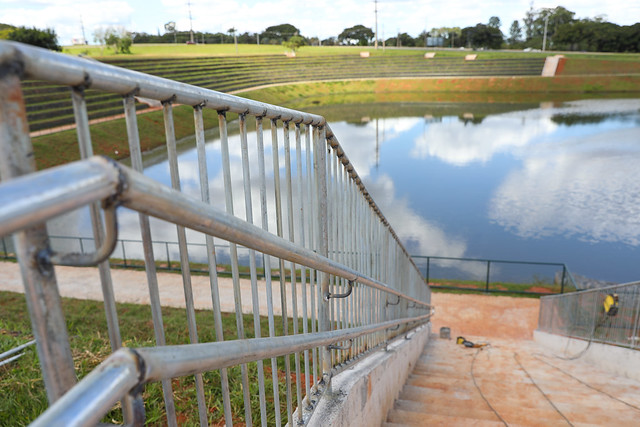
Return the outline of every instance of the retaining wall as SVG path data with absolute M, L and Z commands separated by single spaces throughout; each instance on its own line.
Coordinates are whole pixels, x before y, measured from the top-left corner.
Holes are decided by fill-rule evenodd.
M 570 357 L 579 355 L 584 351 L 580 358 L 614 374 L 623 376 L 640 382 L 640 351 L 628 348 L 593 342 L 581 339 L 567 337 L 548 333 L 536 330 L 534 333 L 534 340 L 538 343 L 550 349 L 559 356 L 564 357 Z
M 387 350 L 379 350 L 358 363 L 332 378 L 332 390 L 322 397 L 309 421 L 308 426 L 347 426 L 351 427 L 380 425 L 386 418 L 388 412 L 394 403 L 429 339 L 432 324 L 428 323 L 409 334 L 410 339 L 400 338 L 389 344 Z

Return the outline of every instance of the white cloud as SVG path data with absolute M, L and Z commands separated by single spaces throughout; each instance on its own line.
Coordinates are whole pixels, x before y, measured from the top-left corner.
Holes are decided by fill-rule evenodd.
M 547 144 L 536 148 L 524 161 L 523 168 L 510 174 L 495 192 L 490 204 L 489 218 L 519 236 L 529 238 L 545 237 L 554 235 L 575 236 L 585 241 L 602 242 L 620 242 L 635 246 L 640 245 L 640 192 L 637 184 L 640 180 L 640 171 L 636 165 L 640 149 L 636 144 L 621 145 L 608 143 L 619 140 L 634 141 L 637 129 L 622 129 L 581 138 L 576 144 L 580 149 L 565 145 Z
M 108 1 L 82 0 L 0 0 L 2 11 L 2 22 L 11 24 L 55 28 L 62 43 L 69 43 L 72 37 L 77 37 L 81 35 L 79 14 L 83 15 L 88 40 L 96 27 L 111 25 L 121 25 L 133 31 L 142 31 L 154 34 L 168 21 L 175 21 L 179 30 L 188 30 L 190 26 L 187 2 L 182 0 L 114 0 Z M 309 2 L 302 4 L 294 0 L 278 0 L 268 3 L 252 0 L 246 1 L 232 0 L 213 4 L 206 0 L 191 0 L 191 8 L 194 30 L 216 32 L 235 27 L 241 32 L 260 32 L 269 26 L 288 23 L 298 27 L 304 36 L 325 38 L 338 35 L 345 28 L 361 24 L 373 29 L 375 25 L 374 2 L 354 0 Z M 527 0 L 508 1 L 504 0 L 451 0 L 446 5 L 432 0 L 420 2 L 404 0 L 381 0 L 378 4 L 378 21 L 379 37 L 393 37 L 398 31 L 406 32 L 415 37 L 424 30 L 436 27 L 464 27 L 487 22 L 491 16 L 500 16 L 503 34 L 507 34 L 512 20 L 522 20 L 531 3 Z M 640 3 L 587 0 L 566 0 L 562 5 L 575 13 L 577 18 L 595 17 L 604 13 L 611 22 L 626 26 L 635 23 L 640 15 Z M 535 9 L 546 7 L 555 8 L 558 2 L 545 2 L 533 4 Z

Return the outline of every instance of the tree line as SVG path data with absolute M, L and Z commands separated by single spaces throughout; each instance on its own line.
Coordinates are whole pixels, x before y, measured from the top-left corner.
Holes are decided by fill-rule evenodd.
M 415 37 L 401 31 L 395 36 L 378 40 L 379 44 L 401 47 L 438 47 L 486 49 L 547 49 L 567 51 L 630 52 L 640 52 L 640 23 L 627 26 L 621 26 L 607 21 L 603 15 L 593 18 L 575 19 L 575 13 L 561 6 L 537 9 L 530 6 L 522 21 L 514 20 L 510 26 L 508 35 L 502 34 L 500 17 L 493 16 L 486 22 L 463 28 L 457 27 L 441 27 L 422 32 Z M 321 40 L 316 37 L 304 37 L 296 26 L 287 23 L 268 27 L 260 33 L 240 32 L 233 27 L 224 32 L 196 32 L 175 30 L 175 23 L 167 23 L 164 34 L 150 34 L 142 32 L 130 33 L 122 27 L 97 28 L 94 32 L 94 41 L 104 46 L 111 46 L 116 53 L 128 53 L 132 43 L 190 43 L 221 44 L 228 43 L 284 45 L 294 51 L 302 45 L 352 45 L 369 46 L 375 43 L 375 34 L 371 28 L 361 25 L 345 28 L 339 35 Z M 55 32 L 51 29 L 44 30 L 0 24 L 0 37 L 61 51 Z

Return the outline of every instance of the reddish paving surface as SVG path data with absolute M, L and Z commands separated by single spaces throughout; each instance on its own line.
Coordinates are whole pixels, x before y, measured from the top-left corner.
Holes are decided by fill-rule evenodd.
M 539 307 L 539 300 L 532 298 L 519 298 L 488 295 L 468 295 L 433 292 L 432 301 L 436 308 L 436 313 L 432 320 L 433 326 L 433 332 L 438 332 L 442 326 L 451 327 L 451 336 L 477 336 L 516 339 L 533 339 L 533 332 L 537 327 Z
M 436 314 L 433 319 L 433 334 L 388 416 L 383 427 L 414 426 L 640 426 L 640 382 L 611 374 L 581 360 L 564 360 L 530 340 L 537 325 L 539 299 L 434 293 L 431 300 L 436 307 Z M 460 335 L 475 343 L 488 342 L 488 346 L 481 349 L 468 348 L 456 344 L 455 338 Z M 440 339 L 437 334 L 443 325 L 451 328 L 451 339 Z

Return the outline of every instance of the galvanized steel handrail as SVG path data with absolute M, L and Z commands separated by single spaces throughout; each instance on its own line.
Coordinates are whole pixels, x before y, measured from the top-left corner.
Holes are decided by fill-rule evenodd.
M 88 405 L 96 399 L 104 403 L 103 408 L 107 409 L 119 400 L 127 393 L 150 382 L 219 369 L 284 355 L 338 342 L 350 340 L 370 333 L 395 327 L 400 325 L 428 320 L 432 313 L 412 318 L 386 322 L 365 327 L 311 334 L 219 342 L 147 348 L 143 347 L 134 349 L 122 348 L 111 355 L 66 395 L 48 409 L 31 426 L 38 427 L 57 425 L 93 425 L 99 422 L 104 412 L 95 412 L 83 410 L 83 400 Z
M 538 326 L 539 331 L 582 339 L 591 342 L 597 342 L 636 349 L 640 349 L 640 280 L 628 283 L 584 290 L 567 294 L 545 296 L 541 298 Z M 604 303 L 607 297 L 616 300 L 614 310 L 606 311 Z
M 108 410 L 114 401 L 101 397 L 101 388 L 117 375 L 124 385 L 118 389 L 125 424 L 144 423 L 144 409 L 139 388 L 141 365 L 112 370 L 91 387 L 74 387 L 76 375 L 52 261 L 76 258 L 51 256 L 45 220 L 89 204 L 94 237 L 99 255 L 114 244 L 113 226 L 104 232 L 101 206 L 123 206 L 138 211 L 155 342 L 159 349 L 166 345 L 149 214 L 176 225 L 190 344 L 183 348 L 233 348 L 247 345 L 257 352 L 252 358 L 240 359 L 244 420 L 250 426 L 253 420 L 247 363 L 255 363 L 261 425 L 267 424 L 264 357 L 271 358 L 275 423 L 278 427 L 286 420 L 280 409 L 285 406 L 288 423 L 304 423 L 303 412 L 313 408 L 336 367 L 354 360 L 430 318 L 430 292 L 413 261 L 367 191 L 325 120 L 319 116 L 253 101 L 91 61 L 0 40 L 0 172 L 4 181 L 0 186 L 0 234 L 13 233 L 45 385 L 50 403 L 77 398 L 78 405 L 58 413 L 70 422 L 77 415 L 92 420 Z M 36 173 L 20 80 L 24 76 L 70 86 L 81 161 Z M 93 155 L 84 90 L 89 88 L 122 94 L 132 168 Z M 161 101 L 172 189 L 142 175 L 143 168 L 135 96 Z M 209 277 L 216 346 L 199 344 L 185 227 L 205 234 L 208 255 Z M 193 106 L 201 199 L 181 193 L 172 106 L 177 103 Z M 205 148 L 203 108 L 218 112 L 225 213 L 211 206 Z M 213 236 L 229 241 L 235 309 L 237 342 L 224 337 Z M 210 364 L 212 353 L 198 355 L 203 370 L 194 370 L 199 423 L 207 426 L 209 414 L 202 372 L 219 367 L 225 424 L 232 425 L 229 376 L 225 366 Z M 228 111 L 238 113 L 240 126 L 240 151 L 245 210 L 245 219 L 235 215 L 230 151 L 226 115 Z M 99 268 L 109 338 L 114 355 L 122 355 L 122 341 L 108 261 L 102 261 Z M 241 299 L 237 244 L 249 248 L 251 295 L 255 338 L 246 341 Z M 169 374 L 146 378 L 161 380 L 167 424 L 178 425 Z M 276 334 L 271 265 L 278 265 L 283 337 Z M 260 313 L 255 255 L 264 256 L 267 313 Z M 266 172 L 263 120 L 267 119 L 271 127 L 272 169 Z M 247 123 L 249 116 L 255 117 L 257 156 L 249 157 Z M 137 349 L 140 354 L 164 354 L 168 360 L 186 352 L 173 347 L 162 350 Z M 279 366 L 275 358 L 284 358 L 285 402 L 280 404 Z M 253 224 L 252 197 L 259 201 L 262 225 Z M 267 315 L 270 338 L 260 338 L 260 316 Z M 269 343 L 284 344 L 272 353 L 263 353 Z M 353 340 L 349 347 L 330 345 L 338 340 Z M 302 273 L 285 281 L 285 269 Z M 251 195 L 254 181 L 259 182 L 260 196 Z M 279 161 L 280 137 L 283 143 L 284 158 Z M 267 189 L 266 178 L 273 179 L 273 189 Z M 398 296 L 392 306 L 388 302 L 391 295 Z M 276 225 L 269 223 L 275 212 Z
M 432 306 L 396 290 L 375 279 L 359 273 L 355 270 L 265 231 L 183 193 L 165 186 L 123 165 L 118 164 L 105 157 L 96 156 L 87 160 L 79 161 L 46 170 L 0 184 L 0 235 L 6 235 L 48 220 L 64 213 L 91 203 L 107 199 L 122 206 L 211 235 L 284 259 L 381 290 L 426 307 Z M 24 195 L 31 208 L 25 208 L 25 203 L 11 203 L 19 193 Z M 64 198 L 60 204 L 61 194 Z
M 43 80 L 82 89 L 93 89 L 104 90 L 122 95 L 134 95 L 146 98 L 241 114 L 248 114 L 258 117 L 302 124 L 326 127 L 326 136 L 332 147 L 336 148 L 343 164 L 347 166 L 350 174 L 375 212 L 379 215 L 384 224 L 388 226 L 388 222 L 367 191 L 330 128 L 323 117 L 215 91 L 98 62 L 94 60 L 66 55 L 62 56 L 54 52 L 18 43 L 3 40 L 0 44 L 0 65 L 8 66 L 16 69 L 23 77 Z M 391 230 L 396 240 L 400 241 L 396 234 Z

